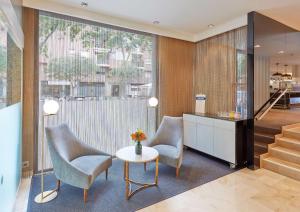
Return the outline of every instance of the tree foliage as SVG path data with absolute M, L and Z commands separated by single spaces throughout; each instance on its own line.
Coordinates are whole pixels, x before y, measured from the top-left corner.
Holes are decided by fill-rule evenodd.
M 133 64 L 126 61 L 123 61 L 122 65 L 119 66 L 114 68 L 109 72 L 108 77 L 111 78 L 112 81 L 121 83 L 121 82 L 125 83 L 131 81 L 134 77 L 135 79 L 137 78 L 141 76 L 142 76 L 143 71 Z
M 69 37 L 73 40 L 78 38 L 82 43 L 84 48 L 92 48 L 98 46 L 102 48 L 106 48 L 112 51 L 115 50 L 121 50 L 123 55 L 123 59 L 128 61 L 132 52 L 139 50 L 138 51 L 144 52 L 152 49 L 152 42 L 151 37 L 146 35 L 112 29 L 104 27 L 93 25 L 82 24 L 78 22 L 66 20 L 49 16 L 42 15 L 40 17 L 39 28 L 40 50 L 42 52 L 46 52 L 47 48 L 47 41 L 54 33 L 58 31 Z
M 60 32 L 64 34 L 66 36 L 70 36 L 71 39 L 75 39 L 77 35 L 81 30 L 80 29 L 80 24 L 75 22 L 70 22 L 70 21 L 45 15 L 41 15 L 39 18 L 39 49 L 40 53 L 46 56 L 47 56 L 48 46 L 47 42 L 52 35 L 56 32 Z
M 69 80 L 69 81 L 74 83 L 75 81 L 79 80 L 83 77 L 87 77 L 96 74 L 97 68 L 98 68 L 94 61 L 90 58 L 80 56 L 82 55 L 74 54 L 76 55 L 72 55 L 64 57 L 50 59 L 48 65 L 45 70 L 45 73 L 48 79 L 61 80 Z
M 121 52 L 123 61 L 120 67 L 116 67 L 110 72 L 109 76 L 125 80 L 134 74 L 141 73 L 131 61 L 132 53 L 137 52 L 142 53 L 146 51 L 151 51 L 152 47 L 152 37 L 146 35 L 112 29 L 110 28 L 86 24 L 54 17 L 42 15 L 40 19 L 39 36 L 40 34 L 40 51 L 44 56 L 48 57 L 47 53 L 49 47 L 47 42 L 51 36 L 58 32 L 74 41 L 80 41 L 82 45 L 82 48 L 89 50 L 92 48 L 100 48 L 105 49 L 106 53 L 105 55 L 109 60 L 109 57 L 112 53 Z M 95 61 L 86 62 L 87 58 L 83 58 L 79 56 L 80 52 L 76 52 L 76 56 L 67 56 L 60 58 L 50 59 L 48 66 L 46 70 L 48 76 L 52 75 L 56 79 L 68 79 L 72 81 L 77 77 L 78 79 L 78 74 L 84 74 L 90 71 L 94 72 L 96 69 Z

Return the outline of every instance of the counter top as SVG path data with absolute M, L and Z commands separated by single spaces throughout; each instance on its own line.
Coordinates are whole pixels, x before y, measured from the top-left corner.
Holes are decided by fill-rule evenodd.
M 235 122 L 242 121 L 246 120 L 247 119 L 238 118 L 240 119 L 235 118 L 223 117 L 221 117 L 215 114 L 203 113 L 186 113 L 184 114 L 199 116 L 209 118 L 218 119 L 222 120 Z

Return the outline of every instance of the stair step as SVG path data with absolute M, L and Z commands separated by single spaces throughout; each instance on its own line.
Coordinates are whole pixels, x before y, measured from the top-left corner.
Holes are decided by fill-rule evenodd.
M 280 146 L 291 149 L 295 150 L 300 151 L 300 140 L 295 139 L 286 137 L 280 137 L 279 139 L 278 137 L 276 143 Z
M 279 134 L 281 131 L 281 129 L 268 127 L 260 126 L 259 124 L 255 124 L 254 129 L 255 134 L 256 132 L 259 133 L 272 135 Z
M 258 157 L 261 157 L 257 154 L 255 154 L 254 157 L 254 165 L 258 168 L 260 168 L 260 158 Z
M 268 147 L 266 143 L 262 142 L 255 141 L 254 144 L 254 151 L 255 153 L 261 155 L 259 154 L 263 154 L 267 152 L 268 151 Z
M 300 165 L 290 162 L 286 161 L 273 157 L 267 157 L 269 158 L 264 158 L 262 161 L 261 167 L 275 172 L 292 178 L 298 180 L 300 180 Z
M 287 148 L 280 146 L 276 146 L 269 148 L 269 152 L 271 155 L 271 156 L 287 161 L 295 163 L 300 165 L 300 151 L 295 150 Z
M 283 136 L 285 137 L 297 139 L 300 139 L 300 127 L 295 127 L 297 128 L 292 128 L 283 130 Z
M 255 133 L 254 136 L 254 140 L 258 142 L 262 142 L 267 144 L 274 143 L 274 135 L 265 134 L 261 133 Z

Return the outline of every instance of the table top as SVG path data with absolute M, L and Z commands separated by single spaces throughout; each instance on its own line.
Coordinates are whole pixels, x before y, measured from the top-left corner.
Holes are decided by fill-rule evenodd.
M 156 159 L 159 155 L 158 151 L 155 149 L 151 147 L 142 146 L 142 153 L 141 155 L 137 155 L 135 152 L 135 146 L 129 146 L 121 149 L 116 152 L 116 157 L 121 160 L 129 162 L 138 163 L 142 163 L 152 161 Z

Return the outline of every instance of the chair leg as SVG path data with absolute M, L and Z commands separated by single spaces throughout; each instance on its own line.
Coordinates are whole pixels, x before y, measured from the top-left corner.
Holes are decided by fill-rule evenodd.
M 61 181 L 59 180 L 57 180 L 57 192 L 59 192 L 60 188 Z
M 84 189 L 84 203 L 88 202 L 87 201 L 88 195 L 88 189 Z
M 180 169 L 179 167 L 176 167 L 176 177 L 180 176 L 179 175 Z
M 108 178 L 108 169 L 107 168 L 105 173 L 106 175 L 106 181 Z
M 123 172 L 124 170 L 123 175 L 124 180 L 126 180 L 126 162 L 124 162 L 124 167 Z
M 144 163 L 144 171 L 146 172 L 147 167 L 147 163 L 145 161 Z

